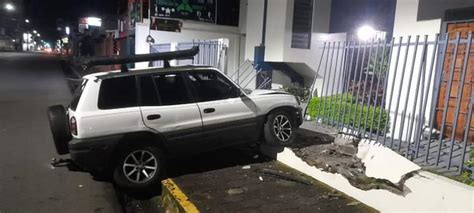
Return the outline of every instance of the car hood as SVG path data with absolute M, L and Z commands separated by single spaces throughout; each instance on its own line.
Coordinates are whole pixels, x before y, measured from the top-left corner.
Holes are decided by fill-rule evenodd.
M 276 94 L 289 94 L 289 93 L 282 91 L 270 90 L 256 89 L 258 90 L 254 90 L 248 95 L 253 96 L 269 95 Z

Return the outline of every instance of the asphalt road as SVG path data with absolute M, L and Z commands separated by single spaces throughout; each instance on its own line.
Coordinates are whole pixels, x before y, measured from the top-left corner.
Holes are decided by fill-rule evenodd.
M 23 212 L 121 212 L 112 184 L 95 181 L 88 173 L 70 172 L 63 168 L 51 168 L 50 163 L 51 157 L 57 157 L 52 140 L 46 113 L 47 106 L 58 104 L 67 104 L 71 96 L 67 83 L 61 70 L 58 57 L 51 55 L 0 52 L 0 213 Z

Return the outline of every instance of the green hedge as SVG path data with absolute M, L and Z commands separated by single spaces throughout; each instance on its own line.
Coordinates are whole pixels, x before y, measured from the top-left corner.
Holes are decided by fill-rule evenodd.
M 324 123 L 334 120 L 334 122 L 341 121 L 345 124 L 360 129 L 365 129 L 368 131 L 372 128 L 373 133 L 380 129 L 380 132 L 388 132 L 388 126 L 385 125 L 389 115 L 387 111 L 378 107 L 374 108 L 372 104 L 370 108 L 366 105 L 362 106 L 362 104 L 356 104 L 353 97 L 349 94 L 341 94 L 341 95 L 337 95 L 319 98 L 317 97 L 310 100 L 308 107 L 308 114 L 312 118 L 316 118 L 322 119 Z M 382 117 L 379 124 L 380 110 L 382 110 Z M 344 107 L 346 107 L 346 112 L 343 118 Z M 368 113 L 367 123 L 365 123 L 365 119 Z M 373 119 L 374 114 L 375 109 L 375 119 Z M 360 116 L 361 110 L 362 112 L 362 116 Z M 342 95 L 342 104 L 341 101 L 341 97 Z M 320 107 L 321 100 L 322 102 Z M 374 120 L 374 123 L 371 122 Z

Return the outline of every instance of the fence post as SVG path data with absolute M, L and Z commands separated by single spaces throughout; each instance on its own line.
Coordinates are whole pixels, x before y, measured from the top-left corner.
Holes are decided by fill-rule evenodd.
M 418 76 L 414 96 L 415 94 L 415 101 L 413 105 L 413 107 L 411 119 L 409 117 L 409 125 L 407 143 L 407 150 L 404 157 L 408 157 L 410 150 L 411 142 L 411 138 L 413 130 L 414 122 L 416 115 L 416 109 L 418 101 L 417 97 L 419 92 L 421 78 L 424 76 L 426 69 L 426 51 L 427 47 L 428 35 L 425 35 L 423 46 L 422 55 L 422 60 L 420 63 L 419 71 L 422 73 Z M 409 96 L 407 92 L 407 99 L 406 106 L 407 106 L 410 94 Z M 413 59 L 415 63 L 416 60 L 416 50 Z M 409 86 L 408 92 L 410 92 L 410 88 Z M 410 75 L 413 75 L 413 71 L 412 74 Z
M 442 54 L 440 57 L 441 61 L 441 66 L 435 71 L 439 71 L 439 79 L 436 78 L 436 74 L 435 77 L 435 82 L 436 84 L 436 80 L 438 80 L 437 85 L 433 85 L 433 92 L 438 93 L 439 88 L 442 82 L 444 65 L 445 63 L 445 57 L 447 49 L 449 42 L 449 38 L 448 34 L 445 34 L 445 37 L 443 42 L 441 43 L 444 43 L 444 46 Z M 431 145 L 431 139 L 434 126 L 434 118 L 436 114 L 437 107 L 435 98 L 439 95 L 435 95 L 431 96 L 433 97 L 431 105 L 431 110 L 429 119 L 430 127 L 429 132 L 428 141 L 425 159 L 425 163 L 429 163 L 428 160 L 429 156 L 429 152 Z
M 400 80 L 399 89 L 397 95 L 398 95 L 395 109 L 394 114 L 394 122 L 391 135 L 391 140 L 390 147 L 393 148 L 394 138 L 394 133 L 395 131 L 398 118 L 398 113 L 400 102 L 402 87 L 403 81 L 405 74 L 406 67 L 409 50 L 410 44 L 411 36 L 408 36 L 407 46 L 406 49 L 405 56 L 402 68 L 402 72 Z M 402 44 L 400 44 L 400 50 L 401 52 L 401 48 Z M 395 82 L 396 78 L 395 80 L 394 78 L 394 84 Z M 399 145 L 400 146 L 401 142 Z
M 448 170 L 450 169 L 452 160 L 452 155 L 454 144 L 457 126 L 459 117 L 459 113 L 461 105 L 462 96 L 464 91 L 464 84 L 468 65 L 468 61 L 470 53 L 472 38 L 472 34 L 473 33 L 469 32 L 467 42 L 466 52 L 465 52 L 461 77 L 461 81 L 459 85 L 458 86 L 457 101 L 455 110 L 455 114 L 453 120 L 453 131 L 452 129 L 450 148 L 448 162 Z M 467 126 L 470 126 L 469 122 Z M 465 159 L 460 160 L 463 162 L 464 160 Z M 455 63 L 455 58 L 454 61 Z
M 436 158 L 436 166 L 438 166 L 441 152 L 442 142 L 445 129 L 445 125 L 447 116 L 449 101 L 450 96 L 451 92 L 452 83 L 454 76 L 455 65 L 456 63 L 455 58 L 457 55 L 458 47 L 460 40 L 460 34 L 458 31 L 456 34 L 456 41 L 453 54 L 452 56 L 455 62 L 451 64 L 449 80 L 444 102 L 444 108 L 441 126 L 440 136 L 439 141 L 439 145 Z
M 415 152 L 415 158 L 418 158 L 419 151 L 420 145 L 420 138 L 424 122 L 424 116 L 426 112 L 428 97 L 431 85 L 432 78 L 433 76 L 433 72 L 435 72 L 434 67 L 435 58 L 438 48 L 438 44 L 439 34 L 435 34 L 435 42 L 433 47 L 433 51 L 431 57 L 431 62 L 429 71 L 428 84 L 426 87 L 426 91 L 422 97 L 423 102 L 420 108 L 418 123 L 415 142 L 416 149 Z M 426 83 L 422 83 L 423 87 Z

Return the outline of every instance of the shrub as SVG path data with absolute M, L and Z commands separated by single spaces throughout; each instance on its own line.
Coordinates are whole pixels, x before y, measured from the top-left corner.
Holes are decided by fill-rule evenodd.
M 373 105 L 369 106 L 354 103 L 355 101 L 351 95 L 346 93 L 347 94 L 336 95 L 325 97 L 312 98 L 308 106 L 308 114 L 313 118 L 318 118 L 325 122 L 334 120 L 335 123 L 339 122 L 360 129 L 365 129 L 366 131 L 370 131 L 377 132 L 377 130 L 387 133 L 389 124 L 386 127 L 386 122 L 389 118 L 389 114 L 386 110 L 379 107 L 374 108 Z M 381 109 L 382 111 L 382 118 L 379 120 Z M 365 119 L 368 115 L 367 122 L 365 124 L 366 119 Z M 346 110 L 344 115 L 344 106 Z M 375 116 L 375 119 L 371 119 Z M 362 113 L 362 116 L 359 114 Z
M 287 92 L 294 95 L 299 98 L 300 101 L 305 102 L 309 99 L 309 96 L 310 92 L 309 88 L 305 88 L 299 87 L 289 86 L 291 87 L 286 87 L 282 88 Z

